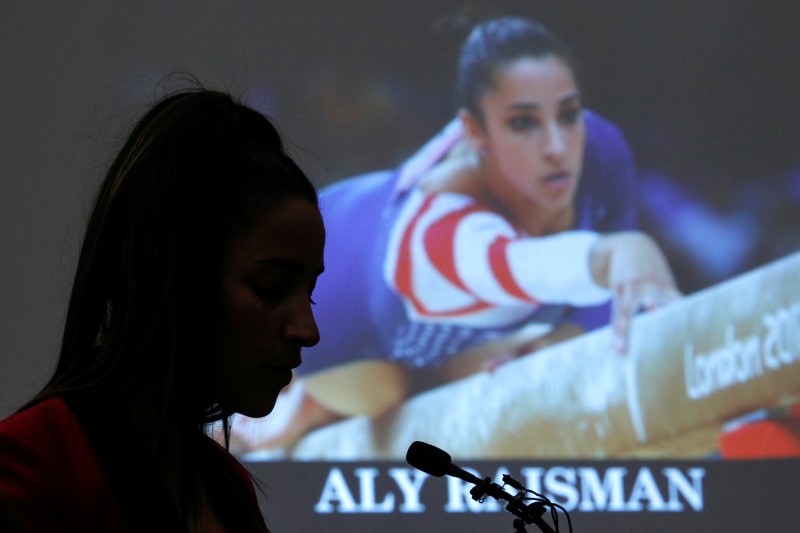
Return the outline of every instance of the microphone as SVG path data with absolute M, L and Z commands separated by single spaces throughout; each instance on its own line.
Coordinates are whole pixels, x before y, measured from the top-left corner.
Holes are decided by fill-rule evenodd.
M 541 517 L 545 511 L 545 505 L 539 501 L 528 505 L 524 504 L 521 494 L 513 497 L 496 484 L 492 482 L 490 477 L 481 479 L 453 463 L 450 454 L 430 444 L 419 441 L 414 441 L 407 450 L 406 459 L 408 464 L 423 472 L 435 477 L 440 477 L 447 475 L 455 477 L 476 485 L 469 491 L 474 501 L 481 501 L 487 494 L 498 500 L 502 499 L 508 502 L 506 509 L 519 517 L 520 522 L 517 531 L 524 531 L 523 523 L 534 523 L 545 533 L 557 533 Z M 526 490 L 521 484 L 509 476 L 503 476 L 504 482 L 517 489 Z
M 409 447 L 406 456 L 407 462 L 412 466 L 430 475 L 437 477 L 441 477 L 445 475 L 453 476 L 473 484 L 478 485 L 483 484 L 484 480 L 481 479 L 460 467 L 452 462 L 450 454 L 430 444 L 419 441 L 414 441 Z

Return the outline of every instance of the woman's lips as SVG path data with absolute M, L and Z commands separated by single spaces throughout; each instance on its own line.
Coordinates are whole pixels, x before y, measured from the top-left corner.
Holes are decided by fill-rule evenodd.
M 299 359 L 294 359 L 282 363 L 276 366 L 279 368 L 290 371 L 300 366 L 301 364 L 301 360 Z
M 296 368 L 300 366 L 302 361 L 300 358 L 288 358 L 286 359 L 280 359 L 276 361 L 272 360 L 266 361 L 263 364 L 264 367 L 270 371 L 281 371 L 285 372 L 290 373 Z
M 546 176 L 543 181 L 546 186 L 551 189 L 559 190 L 567 188 L 572 185 L 574 180 L 571 174 L 567 172 L 556 172 L 558 173 L 553 173 Z

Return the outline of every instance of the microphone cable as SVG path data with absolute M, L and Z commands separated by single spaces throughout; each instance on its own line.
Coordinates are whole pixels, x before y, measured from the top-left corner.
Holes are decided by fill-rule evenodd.
M 502 479 L 503 483 L 518 491 L 517 495 L 523 501 L 538 503 L 549 510 L 554 529 L 557 533 L 559 532 L 558 517 L 558 509 L 566 516 L 569 533 L 573 533 L 570 516 L 566 509 L 561 505 L 554 502 L 542 494 L 527 488 L 508 474 L 503 474 Z M 524 494 L 530 494 L 533 496 L 524 496 Z

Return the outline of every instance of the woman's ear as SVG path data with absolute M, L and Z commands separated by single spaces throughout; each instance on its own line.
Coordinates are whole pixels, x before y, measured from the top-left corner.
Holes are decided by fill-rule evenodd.
M 485 154 L 488 150 L 489 144 L 487 135 L 483 126 L 479 119 L 474 114 L 463 108 L 458 111 L 458 117 L 464 128 L 466 139 L 477 154 Z

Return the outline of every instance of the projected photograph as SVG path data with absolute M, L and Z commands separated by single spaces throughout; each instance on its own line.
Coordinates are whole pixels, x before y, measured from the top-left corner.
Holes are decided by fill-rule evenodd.
M 767 35 L 740 5 L 722 11 L 718 28 L 692 27 L 690 17 L 667 19 L 614 11 L 601 28 L 592 24 L 591 13 L 564 21 L 557 7 L 539 9 L 460 11 L 425 22 L 395 20 L 397 32 L 373 37 L 375 48 L 338 61 L 332 54 L 308 59 L 304 85 L 321 131 L 296 133 L 296 139 L 315 135 L 329 151 L 300 154 L 325 167 L 320 201 L 327 228 L 325 271 L 312 295 L 322 342 L 304 352 L 303 365 L 268 418 L 234 418 L 230 450 L 249 461 L 402 460 L 411 441 L 431 442 L 465 459 L 762 459 L 800 457 L 800 217 L 800 160 L 797 115 L 773 102 L 794 100 L 790 87 L 796 76 L 773 54 L 758 55 L 756 39 L 767 39 L 774 50 L 785 36 Z M 427 50 L 423 55 L 403 53 L 410 37 Z

